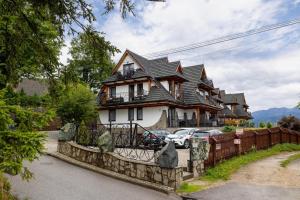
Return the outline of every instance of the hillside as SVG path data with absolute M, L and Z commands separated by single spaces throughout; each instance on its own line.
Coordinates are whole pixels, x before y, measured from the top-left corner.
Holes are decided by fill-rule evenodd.
M 253 120 L 255 124 L 257 124 L 262 121 L 265 122 L 271 122 L 275 123 L 276 122 L 284 116 L 291 115 L 295 116 L 299 118 L 300 118 L 300 110 L 296 108 L 287 108 L 283 107 L 281 108 L 271 108 L 267 110 L 261 110 L 253 112 L 252 115 L 254 118 Z

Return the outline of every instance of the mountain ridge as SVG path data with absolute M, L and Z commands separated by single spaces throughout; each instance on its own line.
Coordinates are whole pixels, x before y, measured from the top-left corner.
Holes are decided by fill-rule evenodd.
M 298 118 L 300 118 L 300 109 L 296 108 L 292 108 L 280 107 L 278 108 L 272 108 L 261 110 L 256 111 L 252 113 L 253 119 L 254 117 L 253 121 L 256 125 L 257 124 L 260 122 L 270 122 L 275 123 L 279 120 L 284 116 L 292 115 Z

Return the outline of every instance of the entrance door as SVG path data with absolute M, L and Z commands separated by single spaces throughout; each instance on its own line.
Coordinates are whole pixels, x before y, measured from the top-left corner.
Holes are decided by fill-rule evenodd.
M 134 85 L 129 85 L 129 101 L 133 101 L 134 99 Z

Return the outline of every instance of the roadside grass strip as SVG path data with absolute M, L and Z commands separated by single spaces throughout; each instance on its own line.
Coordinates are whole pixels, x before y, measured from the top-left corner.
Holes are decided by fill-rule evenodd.
M 205 189 L 204 186 L 198 185 L 188 183 L 184 182 L 186 183 L 182 183 L 178 189 L 175 191 L 178 193 L 190 193 L 200 191 L 203 189 Z
M 255 150 L 243 155 L 226 160 L 220 163 L 213 168 L 209 168 L 206 172 L 204 176 L 200 178 L 200 180 L 204 180 L 214 182 L 212 181 L 225 180 L 229 180 L 231 175 L 239 169 L 244 166 L 251 163 L 271 156 L 279 154 L 282 152 L 285 152 L 300 151 L 300 145 L 285 143 L 287 144 L 280 144 L 276 145 L 269 149 L 257 151 Z
M 286 159 L 282 161 L 281 160 L 280 166 L 282 167 L 286 167 L 291 163 L 296 160 L 300 159 L 300 153 L 298 153 L 290 156 Z

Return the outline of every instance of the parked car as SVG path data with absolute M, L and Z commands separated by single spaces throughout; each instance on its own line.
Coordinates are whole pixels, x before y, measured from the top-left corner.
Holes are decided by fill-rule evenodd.
M 164 145 L 166 144 L 165 139 L 165 138 L 171 133 L 165 130 L 151 130 L 149 131 L 145 131 L 143 135 L 144 139 L 144 145 L 148 146 L 149 145 L 155 145 L 159 146 Z
M 207 141 L 209 140 L 209 136 L 218 135 L 224 133 L 219 130 L 215 129 L 212 130 L 199 130 L 195 131 L 193 135 L 191 136 L 197 138 L 201 138 Z
M 177 130 L 172 134 L 168 135 L 165 140 L 166 142 L 171 141 L 173 141 L 177 147 L 180 147 L 189 148 L 189 143 L 190 138 L 194 133 L 194 132 L 198 130 L 199 129 L 193 128 L 184 128 Z

